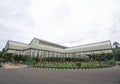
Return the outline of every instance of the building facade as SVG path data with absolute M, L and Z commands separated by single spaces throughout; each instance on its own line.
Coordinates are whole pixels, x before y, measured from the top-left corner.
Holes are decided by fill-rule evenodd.
M 112 47 L 110 40 L 106 41 L 99 42 L 85 45 L 78 46 L 72 47 L 68 47 L 60 45 L 46 41 L 38 39 L 39 38 L 33 38 L 33 40 L 28 44 L 12 41 L 8 41 L 4 49 L 4 52 L 7 53 L 11 53 L 19 55 L 28 55 L 35 58 L 38 57 L 52 57 L 67 58 L 65 57 L 74 58 L 84 58 L 94 54 L 109 54 L 109 53 L 113 54 Z

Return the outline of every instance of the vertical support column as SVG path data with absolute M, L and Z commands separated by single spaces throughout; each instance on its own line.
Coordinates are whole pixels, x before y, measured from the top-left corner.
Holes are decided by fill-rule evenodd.
M 49 62 L 49 54 L 50 54 L 48 50 L 48 64 Z
M 57 67 L 58 65 L 58 51 L 57 53 Z
M 69 63 L 70 59 L 69 56 L 69 52 L 68 54 L 68 65 Z
M 88 63 L 87 52 L 83 52 L 85 55 L 85 59 L 87 67 L 88 67 Z

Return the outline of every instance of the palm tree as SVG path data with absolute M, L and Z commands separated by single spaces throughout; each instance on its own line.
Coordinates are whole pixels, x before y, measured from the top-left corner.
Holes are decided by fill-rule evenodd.
M 114 46 L 116 47 L 114 48 L 118 48 L 120 44 L 118 42 L 114 42 L 113 45 Z

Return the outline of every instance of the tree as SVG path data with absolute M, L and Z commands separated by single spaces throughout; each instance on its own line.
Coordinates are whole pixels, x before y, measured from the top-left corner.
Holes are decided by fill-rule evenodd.
M 4 52 L 0 51 L 0 57 L 3 57 L 3 53 Z
M 113 48 L 114 56 L 115 54 L 115 59 L 118 61 L 120 61 L 120 47 L 118 48 Z
M 5 52 L 4 57 L 5 62 L 11 62 L 11 58 L 13 58 L 12 54 L 10 53 L 6 53 Z
M 116 47 L 114 48 L 118 48 L 120 44 L 118 42 L 114 42 L 113 45 L 114 46 Z

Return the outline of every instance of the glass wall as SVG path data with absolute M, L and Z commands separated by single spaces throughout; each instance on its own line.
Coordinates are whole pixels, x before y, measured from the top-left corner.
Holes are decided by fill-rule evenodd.
M 103 67 L 107 67 L 115 65 L 114 54 L 113 56 L 112 50 L 108 49 L 109 50 L 104 49 L 106 50 L 96 50 L 88 51 L 84 52 L 86 51 L 79 52 L 65 53 L 57 52 L 42 50 L 38 50 L 30 49 L 32 50 L 28 50 L 24 51 L 25 56 L 26 55 L 29 55 L 36 63 L 34 65 L 35 67 L 46 68 L 74 68 L 74 69 L 78 68 L 78 67 L 77 63 L 81 64 L 80 67 L 81 68 L 94 68 Z

